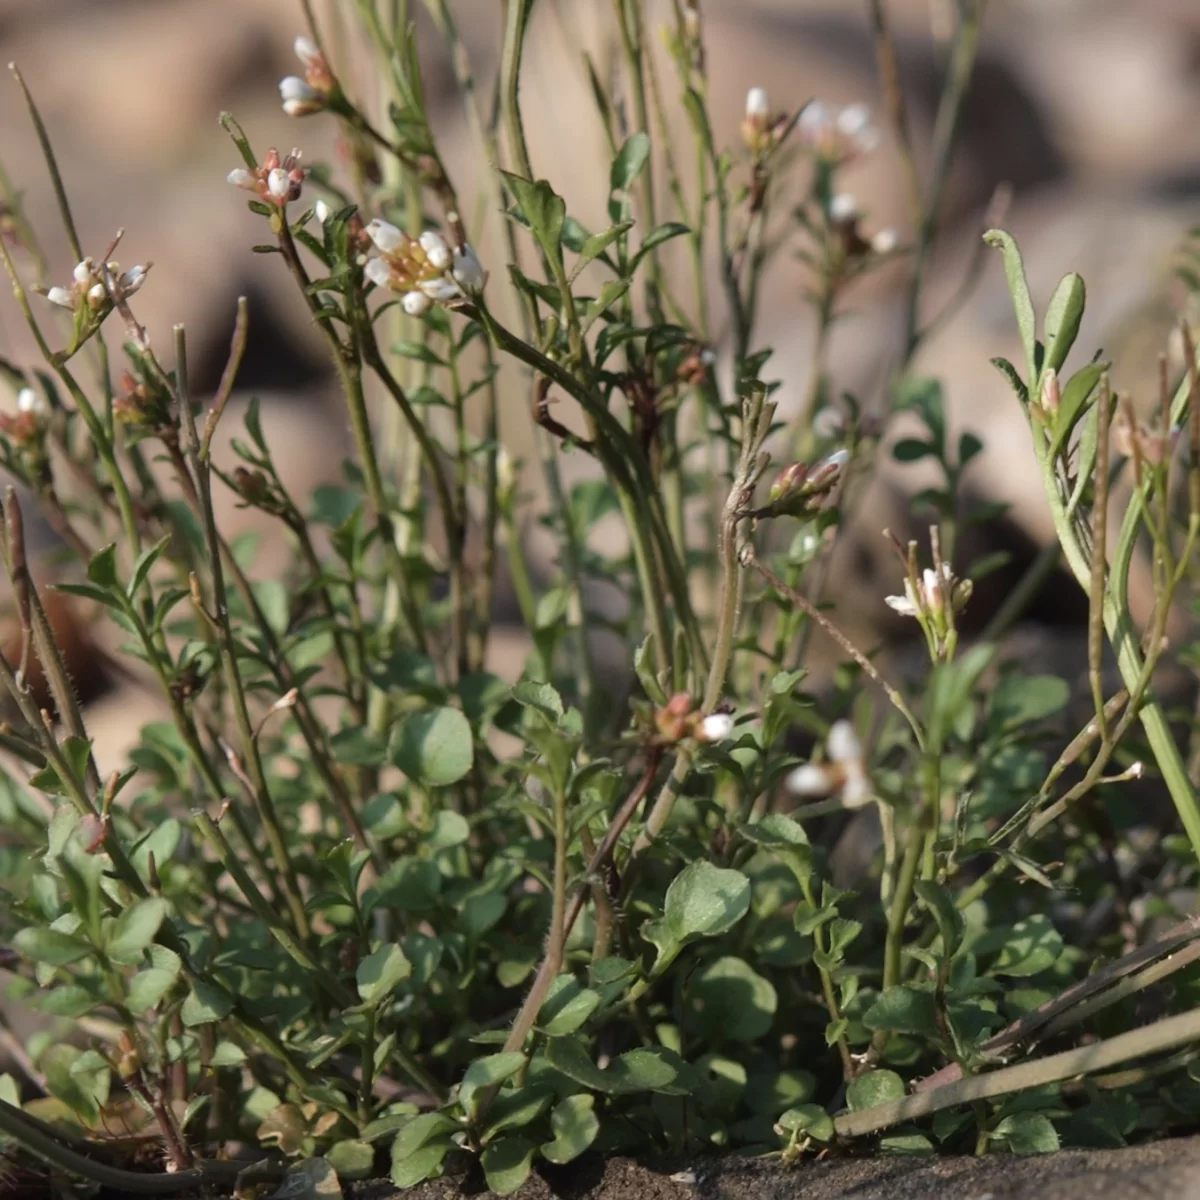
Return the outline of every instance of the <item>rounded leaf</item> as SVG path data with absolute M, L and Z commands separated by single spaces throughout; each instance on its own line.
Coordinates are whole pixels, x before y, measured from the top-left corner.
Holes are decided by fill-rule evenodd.
M 439 707 L 412 713 L 400 724 L 394 736 L 391 755 L 393 764 L 410 778 L 424 785 L 433 787 L 448 786 L 463 778 L 470 770 L 474 761 L 471 728 L 466 716 L 457 708 Z

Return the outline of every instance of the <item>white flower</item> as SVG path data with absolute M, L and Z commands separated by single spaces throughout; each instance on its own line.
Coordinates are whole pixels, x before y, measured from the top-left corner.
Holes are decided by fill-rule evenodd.
M 107 291 L 103 283 L 96 283 L 88 290 L 87 295 L 89 303 L 93 308 L 98 308 L 107 298 Z
M 403 310 L 410 316 L 419 317 L 425 314 L 432 305 L 432 301 L 427 295 L 420 291 L 411 291 L 404 294 L 401 302 Z
M 314 206 L 314 214 L 318 222 L 323 225 L 330 219 L 332 212 L 328 205 L 322 200 L 317 200 Z
M 420 234 L 419 243 L 424 252 L 429 263 L 436 269 L 442 271 L 449 269 L 453 260 L 449 245 L 439 232 L 428 230 Z
M 759 87 L 753 87 L 747 92 L 745 114 L 748 119 L 754 121 L 766 121 L 770 114 L 769 98 L 766 89 Z
M 831 122 L 831 113 L 827 104 L 820 100 L 812 100 L 802 111 L 797 122 L 798 130 L 808 138 L 812 138 L 824 131 Z
M 698 733 L 700 741 L 712 743 L 724 740 L 730 736 L 734 727 L 734 720 L 732 715 L 724 713 L 713 713 L 703 718 L 699 724 Z
M 386 254 L 395 252 L 404 242 L 406 236 L 395 226 L 380 219 L 374 219 L 366 227 L 366 232 L 368 236 L 380 251 Z
M 892 253 L 898 244 L 898 238 L 895 230 L 888 228 L 878 231 L 871 239 L 871 248 L 876 254 L 885 255 Z
M 76 301 L 72 293 L 68 289 L 58 286 L 50 288 L 46 294 L 47 300 L 56 305 L 73 310 L 76 308 Z
M 41 396 L 31 387 L 24 387 L 17 393 L 17 406 L 19 411 L 23 413 L 40 413 L 44 406 Z
M 251 190 L 257 190 L 257 181 L 255 177 L 250 171 L 243 167 L 232 170 L 227 176 L 227 182 L 240 188 Z
M 834 222 L 841 223 L 853 221 L 860 214 L 856 197 L 848 193 L 838 193 L 831 198 L 829 210 L 830 217 Z
M 320 50 L 308 37 L 298 36 L 294 43 L 294 50 L 298 59 L 306 68 L 322 62 L 322 56 Z
M 121 276 L 119 282 L 120 290 L 126 295 L 130 295 L 136 292 L 143 284 L 147 276 L 147 268 L 140 264 L 135 266 Z
M 470 245 L 465 245 L 454 255 L 453 277 L 467 292 L 480 292 L 485 285 L 487 276 L 478 257 Z
M 901 596 L 885 596 L 885 603 L 900 615 L 913 618 L 917 617 L 919 609 L 916 595 L 910 580 L 905 579 L 905 594 Z
M 846 136 L 852 138 L 857 138 L 870 128 L 871 118 L 869 107 L 861 102 L 843 108 L 836 118 L 837 129 Z
M 84 287 L 90 285 L 94 277 L 94 267 L 93 260 L 89 257 L 76 264 L 72 272 L 75 282 Z
M 283 109 L 288 116 L 299 117 L 318 111 L 324 106 L 324 97 L 304 80 L 297 76 L 287 76 L 279 82 L 279 90 Z
M 288 198 L 291 188 L 291 182 L 288 176 L 288 172 L 281 167 L 277 167 L 270 171 L 267 178 L 267 188 L 270 195 L 277 201 L 283 201 Z
M 794 769 L 786 778 L 785 785 L 788 791 L 794 795 L 806 798 L 822 798 L 831 791 L 829 774 L 820 764 L 806 763 Z
M 851 722 L 845 719 L 836 721 L 831 727 L 827 739 L 826 747 L 831 760 L 843 764 L 860 760 L 862 755 L 862 748 Z
M 364 274 L 368 280 L 381 287 L 385 287 L 390 284 L 391 276 L 391 269 L 388 263 L 380 258 L 370 258 L 364 268 Z

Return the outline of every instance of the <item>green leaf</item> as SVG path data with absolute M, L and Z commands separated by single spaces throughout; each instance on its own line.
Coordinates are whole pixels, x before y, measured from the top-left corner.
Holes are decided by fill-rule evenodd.
M 567 1098 L 555 1107 L 550 1116 L 551 1129 L 555 1136 L 553 1141 L 541 1145 L 541 1155 L 549 1162 L 561 1165 L 572 1161 L 587 1150 L 595 1140 L 599 1132 L 600 1124 L 594 1112 L 594 1097 L 588 1094 L 577 1094 Z
M 786 1110 L 778 1119 L 777 1124 L 790 1133 L 803 1135 L 824 1143 L 831 1142 L 834 1136 L 834 1126 L 832 1120 L 824 1109 L 815 1104 L 803 1104 Z
M 992 690 L 988 702 L 988 723 L 996 733 L 1010 732 L 1022 726 L 1040 722 L 1064 710 L 1070 697 L 1070 688 L 1065 680 L 1053 675 L 1023 675 L 1017 671 L 1003 676 Z
M 458 1128 L 456 1122 L 443 1113 L 432 1111 L 413 1116 L 404 1123 L 397 1133 L 392 1146 L 393 1162 L 408 1159 L 419 1151 L 433 1138 L 452 1132 Z
M 1013 977 L 1029 977 L 1048 969 L 1057 962 L 1063 951 L 1063 939 L 1045 914 L 1035 914 L 1013 926 L 989 974 Z
M 550 184 L 544 180 L 533 182 L 509 172 L 501 172 L 532 232 L 551 262 L 561 267 L 562 259 L 561 239 L 566 215 L 565 202 L 554 191 Z
M 391 995 L 400 982 L 408 978 L 412 970 L 411 964 L 399 945 L 393 943 L 382 946 L 360 961 L 356 971 L 356 983 L 359 996 L 364 1003 L 374 1005 L 381 1003 Z
M 340 730 L 330 739 L 330 747 L 334 761 L 348 765 L 372 767 L 381 766 L 386 761 L 387 747 L 383 740 L 376 734 L 360 725 Z
M 428 345 L 422 342 L 406 341 L 394 342 L 391 348 L 392 352 L 398 356 L 433 365 L 446 365 L 445 360 Z
M 1016 320 L 1026 358 L 1028 386 L 1032 387 L 1038 374 L 1036 354 L 1036 317 L 1029 290 L 1022 258 L 1014 239 L 1005 231 L 995 229 L 984 232 L 984 241 L 1002 251 L 1005 273 L 1013 303 Z
M 391 750 L 391 762 L 410 778 L 426 786 L 436 787 L 447 786 L 463 778 L 475 762 L 470 724 L 461 710 L 446 706 L 415 712 L 405 718 L 394 733 Z
M 481 1158 L 481 1162 L 488 1185 L 495 1194 L 503 1196 L 511 1194 L 520 1188 L 530 1173 L 535 1146 L 530 1140 L 519 1136 L 512 1136 L 497 1140 L 484 1148 Z
M 914 885 L 917 895 L 932 913 L 942 938 L 943 948 L 943 957 L 948 960 L 954 956 L 962 942 L 965 927 L 962 915 L 955 905 L 946 889 L 936 882 L 929 880 L 917 880 Z
M 687 983 L 685 998 L 685 1022 L 689 1028 L 714 1043 L 728 1040 L 749 1042 L 761 1037 L 771 1029 L 778 1002 L 775 987 L 740 958 L 726 956 L 707 964 L 691 976 Z
M 216 1046 L 209 1061 L 210 1066 L 214 1068 L 225 1068 L 238 1066 L 245 1062 L 247 1057 L 242 1048 L 230 1041 L 221 1041 Z
M 919 461 L 927 457 L 937 457 L 937 447 L 928 442 L 920 439 L 906 438 L 898 441 L 894 446 L 892 452 L 894 459 L 899 462 L 908 463 Z
M 1075 427 L 1088 408 L 1090 399 L 1094 394 L 1104 373 L 1108 369 L 1109 363 L 1092 363 L 1082 368 L 1073 375 L 1062 389 L 1059 408 L 1053 419 L 1053 434 L 1050 445 L 1050 457 L 1054 458 L 1062 451 Z M 1091 477 L 1094 460 L 1094 455 L 1087 469 L 1087 476 Z
M 628 278 L 617 279 L 605 283 L 597 297 L 589 303 L 581 319 L 581 329 L 586 333 L 597 319 L 611 308 L 630 288 L 632 281 Z
M 17 931 L 12 938 L 12 945 L 19 953 L 35 962 L 56 966 L 69 965 L 93 953 L 93 948 L 84 940 L 59 930 L 43 927 L 27 927 Z
M 1022 1112 L 1010 1115 L 999 1122 L 992 1133 L 992 1140 L 1003 1141 L 1014 1154 L 1036 1154 L 1053 1152 L 1059 1149 L 1059 1138 L 1054 1126 L 1044 1114 L 1032 1112 Z
M 105 948 L 108 955 L 115 962 L 126 965 L 134 965 L 140 961 L 145 950 L 155 938 L 168 910 L 167 902 L 160 898 L 152 897 L 138 901 L 121 913 L 113 924 Z
M 556 723 L 563 717 L 565 710 L 562 700 L 558 693 L 550 684 L 531 681 L 521 681 L 512 688 L 513 698 L 525 707 L 534 709 Z
M 333 1144 L 326 1153 L 325 1157 L 336 1172 L 340 1179 L 353 1180 L 366 1178 L 372 1172 L 375 1156 L 373 1147 L 368 1143 L 355 1139 L 346 1139 Z
M 575 1037 L 549 1039 L 545 1051 L 546 1061 L 567 1077 L 592 1090 L 610 1094 L 621 1094 L 650 1091 L 685 1095 L 688 1089 L 681 1084 L 681 1061 L 669 1055 L 665 1048 L 631 1050 L 620 1056 L 603 1071 L 593 1064 L 587 1052 Z
M 688 226 L 678 222 L 668 222 L 658 226 L 649 233 L 641 244 L 630 265 L 630 273 L 634 272 L 644 257 L 661 245 L 677 237 L 690 234 L 691 230 Z
M 864 1025 L 873 1031 L 885 1031 L 923 1036 L 933 1038 L 939 1035 L 934 998 L 932 993 L 901 985 L 886 988 L 862 1017 Z
M 232 996 L 220 985 L 197 979 L 193 984 L 191 991 L 184 1001 L 181 1011 L 181 1018 L 184 1025 L 190 1027 L 224 1019 L 232 1010 L 234 1001 Z
M 903 1081 L 899 1075 L 890 1070 L 876 1069 L 858 1076 L 847 1086 L 846 1097 L 847 1105 L 853 1111 L 863 1110 L 876 1105 L 903 1098 L 905 1094 L 905 1087 Z
M 88 580 L 102 588 L 109 589 L 116 587 L 118 582 L 116 560 L 117 547 L 115 543 L 98 551 L 89 562 L 87 569 Z
M 673 881 L 667 891 L 664 908 L 665 920 L 679 940 L 695 937 L 716 936 L 732 928 L 748 912 L 751 892 L 749 879 L 739 871 L 716 867 L 703 859 L 689 865 Z
M 447 1138 L 424 1146 L 402 1159 L 394 1155 L 390 1179 L 398 1187 L 402 1189 L 410 1188 L 427 1179 L 440 1176 L 443 1161 L 454 1146 Z
M 1086 291 L 1083 279 L 1078 274 L 1070 273 L 1061 280 L 1048 305 L 1045 316 L 1044 329 L 1045 355 L 1043 370 L 1060 370 L 1068 355 L 1077 337 L 1086 301 Z
M 637 132 L 629 137 L 621 148 L 613 162 L 610 171 L 610 191 L 628 191 L 636 181 L 649 159 L 651 144 L 648 135 L 643 132 Z
M 539 1012 L 537 1020 L 538 1028 L 548 1036 L 553 1037 L 565 1036 L 578 1030 L 596 1010 L 602 1001 L 599 993 L 591 989 L 583 988 L 571 975 L 562 975 L 555 980 Z
M 587 265 L 605 252 L 606 248 L 633 227 L 633 221 L 624 221 L 614 225 L 603 233 L 587 237 L 579 247 L 578 252 L 579 256 L 570 277 L 573 281 Z
M 467 1068 L 460 1086 L 459 1099 L 464 1109 L 473 1119 L 475 1111 L 474 1097 L 479 1090 L 497 1086 L 517 1073 L 525 1065 L 526 1057 L 523 1052 L 513 1050 L 489 1055 L 476 1060 Z
M 171 537 L 167 535 L 161 539 L 153 546 L 142 552 L 136 560 L 126 594 L 131 600 L 135 597 L 158 558 L 170 543 Z
M 1027 405 L 1029 401 L 1028 389 L 1016 369 L 1010 361 L 1002 357 L 994 357 L 989 360 L 1006 378 L 1023 406 Z

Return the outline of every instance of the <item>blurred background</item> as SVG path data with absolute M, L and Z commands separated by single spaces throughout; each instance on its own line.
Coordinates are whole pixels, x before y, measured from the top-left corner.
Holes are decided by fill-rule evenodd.
M 120 262 L 156 264 L 134 306 L 160 348 L 178 321 L 188 326 L 195 390 L 212 391 L 224 364 L 238 295 L 251 298 L 250 344 L 238 391 L 263 397 L 266 430 L 295 495 L 338 475 L 350 437 L 320 346 L 279 262 L 250 253 L 264 229 L 224 178 L 239 157 L 216 121 L 222 109 L 236 114 L 257 150 L 299 147 L 308 163 L 335 158 L 332 118 L 287 119 L 279 108 L 277 80 L 297 70 L 291 43 L 304 26 L 298 0 L 0 0 L 0 62 L 16 61 L 37 98 L 59 158 L 85 250 L 96 255 L 123 228 Z M 1003 183 L 1014 191 L 1006 223 L 1022 244 L 1036 304 L 1043 306 L 1062 273 L 1078 270 L 1088 282 L 1089 312 L 1076 351 L 1076 365 L 1101 346 L 1115 360 L 1115 386 L 1151 398 L 1157 353 L 1165 347 L 1180 297 L 1173 293 L 1172 266 L 1181 239 L 1200 211 L 1200 7 L 1193 0 L 991 0 L 926 295 L 930 313 L 956 294 L 974 254 L 988 201 Z M 703 0 L 717 142 L 736 146 L 747 88 L 767 87 L 774 108 L 794 110 L 813 96 L 841 104 L 865 99 L 883 122 L 865 0 Z M 1014 554 L 1010 571 L 982 590 L 972 617 L 981 623 L 1051 531 L 1023 419 L 989 357 L 1018 357 L 1011 308 L 997 255 L 976 287 L 922 350 L 915 369 L 944 379 L 954 432 L 970 428 L 987 447 L 966 477 L 973 499 L 1012 505 L 993 542 Z M 531 33 L 523 101 L 535 169 L 549 178 L 585 224 L 603 210 L 608 160 L 579 55 L 580 39 L 604 55 L 609 4 L 596 0 L 540 0 Z M 881 601 L 900 581 L 880 529 L 918 532 L 908 498 L 930 481 L 881 452 L 880 467 L 835 558 L 833 596 L 846 624 L 865 641 L 904 633 Z M 829 362 L 833 389 L 877 406 L 901 337 L 906 273 L 903 261 L 855 288 L 852 318 L 837 326 Z M 954 0 L 889 0 L 919 156 L 925 162 Z M 481 223 L 484 261 L 496 223 L 478 204 L 479 161 L 446 52 L 422 5 L 415 2 L 431 111 L 470 222 Z M 52 282 L 66 282 L 72 267 L 44 165 L 15 83 L 0 77 L 0 161 L 20 189 L 54 265 Z M 813 322 L 794 260 L 771 262 L 757 343 L 773 346 L 783 406 L 794 405 L 809 387 Z M 105 771 L 114 765 L 158 703 L 149 693 L 114 679 L 90 656 L 84 687 Z M 909 237 L 901 163 L 885 132 L 881 149 L 846 174 L 872 229 L 891 227 Z M 485 98 L 495 75 L 503 8 L 496 0 L 459 0 L 450 4 Z M 1060 577 L 1029 614 L 1041 647 L 1071 653 L 1086 601 Z M 0 355 L 31 366 L 36 352 L 5 287 L 0 293 Z M 513 395 L 502 435 L 513 454 L 532 459 L 526 401 Z M 497 669 L 516 675 L 524 647 L 500 638 Z M 646 0 L 648 31 L 670 18 L 669 2 Z M 252 523 L 225 495 L 229 532 Z M 534 566 L 549 571 L 551 548 L 533 538 Z M 277 569 L 268 541 L 257 571 Z M 674 107 L 674 79 L 663 70 L 668 107 Z M 350 78 L 348 90 L 361 99 L 368 80 Z M 236 410 L 224 421 L 227 438 L 239 423 Z

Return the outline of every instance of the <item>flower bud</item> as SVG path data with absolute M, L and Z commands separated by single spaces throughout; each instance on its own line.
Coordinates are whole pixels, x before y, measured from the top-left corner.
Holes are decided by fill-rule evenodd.
M 464 245 L 454 256 L 453 277 L 467 292 L 478 293 L 485 287 L 487 276 L 478 257 L 470 245 Z
M 279 90 L 283 109 L 287 116 L 300 117 L 321 111 L 325 108 L 325 97 L 304 80 L 296 76 L 287 76 L 279 82 Z
M 427 294 L 415 289 L 404 294 L 401 303 L 403 309 L 409 316 L 420 317 L 430 310 L 433 302 Z
M 699 723 L 696 736 L 702 742 L 713 743 L 725 740 L 732 734 L 734 727 L 734 720 L 731 714 L 724 713 L 713 713 L 703 718 Z
M 323 64 L 323 56 L 317 46 L 308 38 L 304 36 L 298 36 L 294 43 L 294 51 L 296 56 L 305 67 L 317 66 Z
M 375 257 L 368 260 L 364 268 L 364 275 L 370 281 L 380 287 L 386 287 L 390 285 L 392 273 L 389 265 L 384 259 Z
M 270 171 L 267 178 L 267 188 L 271 197 L 279 203 L 285 203 L 291 190 L 291 182 L 286 171 L 278 167 Z
M 419 243 L 430 265 L 441 272 L 450 268 L 453 260 L 449 245 L 439 232 L 428 230 L 420 234 Z
M 17 406 L 20 413 L 41 413 L 45 407 L 40 395 L 32 387 L 24 387 L 17 393 Z
M 763 87 L 753 87 L 747 92 L 745 114 L 748 120 L 765 124 L 770 114 L 769 95 Z
M 314 215 L 317 221 L 322 225 L 328 222 L 332 214 L 331 210 L 324 200 L 317 200 L 314 206 Z
M 898 238 L 895 229 L 886 228 L 879 231 L 871 238 L 870 243 L 871 248 L 874 253 L 881 256 L 890 254 L 897 248 Z
M 1061 392 L 1057 372 L 1054 368 L 1049 368 L 1045 373 L 1040 397 L 1042 408 L 1048 413 L 1057 413 L 1061 403 Z
M 73 310 L 77 307 L 75 299 L 71 292 L 60 286 L 50 287 L 46 294 L 46 298 L 52 303 L 58 306 Z
M 254 175 L 245 168 L 236 168 L 227 174 L 227 182 L 234 186 L 248 190 L 257 190 L 257 181 Z
M 770 503 L 775 503 L 802 487 L 808 478 L 808 469 L 805 463 L 797 461 L 790 464 L 783 469 L 771 486 L 768 497 Z
M 851 193 L 838 193 L 832 197 L 829 207 L 829 217 L 836 224 L 849 224 L 855 222 L 859 215 L 859 208 L 857 199 Z

